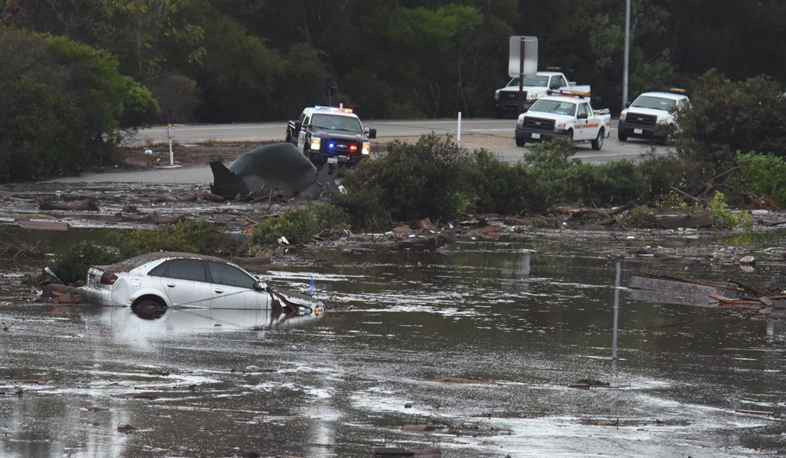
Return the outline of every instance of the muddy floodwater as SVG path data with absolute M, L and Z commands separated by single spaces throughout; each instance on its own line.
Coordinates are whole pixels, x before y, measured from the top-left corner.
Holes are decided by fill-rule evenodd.
M 754 283 L 783 279 L 783 259 L 760 258 L 752 272 L 741 272 L 738 264 L 698 260 L 673 263 L 602 254 L 608 239 L 502 237 L 497 241 L 458 240 L 437 250 L 396 248 L 342 247 L 301 252 L 300 256 L 318 261 L 310 267 L 264 270 L 272 284 L 301 291 L 313 290 L 329 307 L 321 316 L 283 316 L 264 311 L 167 310 L 162 316 L 141 318 L 125 308 L 2 302 L 0 315 L 0 457 L 371 457 L 398 447 L 426 456 L 467 458 L 616 456 L 703 457 L 761 456 L 786 447 L 784 419 L 786 400 L 784 322 L 737 312 L 647 300 L 625 288 L 630 278 L 650 272 L 713 281 L 735 278 Z M 584 379 L 603 383 L 589 388 L 571 387 Z

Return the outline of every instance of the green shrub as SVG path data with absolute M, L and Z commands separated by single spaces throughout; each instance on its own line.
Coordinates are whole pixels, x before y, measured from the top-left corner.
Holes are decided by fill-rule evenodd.
M 396 141 L 389 144 L 387 154 L 377 159 L 362 162 L 346 176 L 342 183 L 346 191 L 346 195 L 336 197 L 335 203 L 346 210 L 354 223 L 378 219 L 383 215 L 398 221 L 418 220 L 427 217 L 434 219 L 451 219 L 463 213 L 473 206 L 473 197 L 467 190 L 467 186 L 463 179 L 463 169 L 466 157 L 450 137 L 440 138 L 433 134 L 423 136 L 414 144 Z
M 220 230 L 218 226 L 208 222 L 198 222 L 194 223 L 176 224 L 170 226 L 146 230 L 134 230 L 129 233 L 116 236 L 115 245 L 119 247 L 122 255 L 126 258 L 157 251 L 169 251 L 195 253 L 207 255 L 221 255 L 234 252 L 238 248 L 239 242 L 235 241 L 230 235 Z
M 707 204 L 707 209 L 710 213 L 713 222 L 713 226 L 718 229 L 723 228 L 732 228 L 741 226 L 746 228 L 750 228 L 752 224 L 748 213 L 735 213 L 730 210 L 726 202 L 725 196 L 721 191 L 716 191 L 712 198 Z
M 117 262 L 119 258 L 117 254 L 109 251 L 104 247 L 96 245 L 88 241 L 89 242 L 80 242 L 71 246 L 66 252 L 56 255 L 51 269 L 60 280 L 66 284 L 72 284 L 81 280 L 85 280 L 88 268 L 93 265 L 102 265 L 111 264 Z
M 530 152 L 525 158 L 526 178 L 528 185 L 527 205 L 529 210 L 540 213 L 555 204 L 560 203 L 572 204 L 580 200 L 581 190 L 578 178 L 581 168 L 581 161 L 571 157 L 575 151 L 575 144 L 566 138 L 562 138 L 549 142 L 540 143 L 532 147 Z
M 676 137 L 677 148 L 681 156 L 711 165 L 717 171 L 721 171 L 734 163 L 737 151 L 775 154 L 782 157 L 786 155 L 786 98 L 782 96 L 783 90 L 777 82 L 765 76 L 750 78 L 744 81 L 732 82 L 716 71 L 712 69 L 700 78 L 692 95 L 690 108 L 678 113 L 679 132 Z
M 275 244 L 279 238 L 283 236 L 292 244 L 302 244 L 310 242 L 314 235 L 325 229 L 344 229 L 348 227 L 348 215 L 342 209 L 330 204 L 310 205 L 304 208 L 288 211 L 277 217 L 269 218 L 260 223 L 256 228 L 253 235 L 254 242 L 262 244 Z
M 740 167 L 731 178 L 732 182 L 745 191 L 754 193 L 758 197 L 769 201 L 780 208 L 786 208 L 786 161 L 782 158 L 772 155 L 760 155 L 752 153 L 738 154 L 737 162 Z
M 468 157 L 462 167 L 465 182 L 471 191 L 473 206 L 468 210 L 483 213 L 518 214 L 527 208 L 526 198 L 528 190 L 525 166 L 521 163 L 513 166 L 504 161 L 499 159 L 486 149 L 477 150 Z

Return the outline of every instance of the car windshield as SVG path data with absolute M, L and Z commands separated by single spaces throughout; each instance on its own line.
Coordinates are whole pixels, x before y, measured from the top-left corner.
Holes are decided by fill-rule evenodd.
M 533 76 L 528 76 L 524 78 L 523 83 L 524 86 L 539 87 L 546 87 L 548 83 L 549 77 L 547 76 L 539 76 L 535 75 Z M 517 87 L 519 84 L 519 78 L 513 78 L 508 85 L 508 87 L 515 86 Z
M 553 113 L 572 116 L 575 115 L 576 108 L 576 104 L 568 102 L 556 100 L 546 100 L 542 99 L 534 103 L 528 112 L 534 112 Z
M 668 111 L 676 106 L 677 101 L 673 99 L 651 96 L 641 95 L 632 103 L 631 107 L 636 107 Z
M 355 133 L 362 133 L 362 126 L 357 118 L 349 116 L 326 114 L 318 114 L 313 115 L 311 123 L 312 128 L 319 129 L 334 130 L 345 131 Z

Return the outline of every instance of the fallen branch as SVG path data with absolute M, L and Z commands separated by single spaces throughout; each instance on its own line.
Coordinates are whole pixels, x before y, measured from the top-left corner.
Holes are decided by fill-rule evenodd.
M 671 186 L 670 189 L 688 199 L 694 201 L 694 202 L 702 205 L 706 204 L 706 201 L 699 198 L 693 196 L 675 187 Z

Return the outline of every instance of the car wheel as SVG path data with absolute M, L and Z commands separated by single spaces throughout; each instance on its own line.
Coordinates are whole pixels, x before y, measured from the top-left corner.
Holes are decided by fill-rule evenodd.
M 618 140 L 623 142 L 627 140 L 628 139 L 628 135 L 627 135 L 621 130 L 619 130 L 618 133 Z
M 526 143 L 524 137 L 515 136 L 515 142 L 517 147 L 524 147 Z
M 167 311 L 167 306 L 161 299 L 153 297 L 144 297 L 137 300 L 131 307 L 132 311 L 138 316 L 143 319 L 153 320 L 161 317 Z
M 591 145 L 593 150 L 599 150 L 602 148 L 604 141 L 605 136 L 605 132 L 603 128 L 601 128 L 598 133 L 597 138 L 591 141 Z

